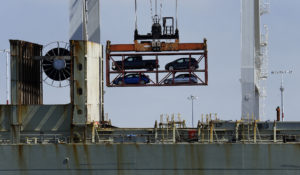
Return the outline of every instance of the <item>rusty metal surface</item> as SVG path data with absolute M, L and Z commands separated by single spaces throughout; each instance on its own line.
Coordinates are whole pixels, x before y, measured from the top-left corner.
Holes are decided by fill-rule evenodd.
M 73 58 L 72 66 L 71 85 L 71 102 L 73 105 L 73 117 L 72 119 L 74 124 L 86 124 L 86 117 L 85 117 L 87 113 L 85 103 L 86 105 L 86 100 L 87 92 L 85 80 L 85 75 L 84 71 L 86 71 L 86 67 L 87 67 L 85 59 L 85 49 L 84 44 L 75 41 L 71 41 L 70 46 L 71 44 L 71 55 Z
M 197 50 L 205 50 L 206 52 L 207 48 L 206 40 L 205 38 L 203 43 L 168 43 L 162 42 L 161 45 L 161 50 L 159 51 L 178 51 Z M 151 52 L 152 50 L 152 44 L 150 43 L 137 43 L 137 42 L 134 44 L 119 44 L 109 45 L 110 44 L 110 41 L 108 41 L 109 44 L 108 44 L 111 52 L 128 52 L 132 51 L 141 52 Z
M 36 44 L 18 40 L 10 40 L 11 60 L 11 103 L 16 105 L 21 104 L 42 104 L 42 81 L 41 66 L 40 61 L 34 59 L 35 56 L 42 56 L 42 48 L 43 46 Z
M 50 145 L 4 145 L 0 146 L 0 153 L 5 159 L 0 159 L 0 174 L 42 174 L 46 175 L 51 174 L 75 174 L 79 175 L 84 174 L 96 175 L 99 174 L 125 175 L 138 174 L 146 175 L 155 174 L 222 174 L 232 174 L 236 175 L 245 174 L 300 174 L 300 168 L 298 164 L 298 159 L 300 155 L 300 144 L 294 144 L 214 144 L 52 144 Z
M 71 120 L 71 112 L 72 106 L 69 104 L 65 105 L 0 105 L 0 144 L 11 143 L 25 143 L 28 141 L 25 139 L 31 139 L 38 138 L 44 140 L 54 140 L 56 136 L 60 137 L 64 137 L 65 142 L 67 142 L 67 138 L 70 136 Z M 16 115 L 20 117 L 15 120 Z
M 100 120 L 100 113 L 99 109 L 100 103 L 100 90 L 101 82 L 100 78 L 102 77 L 100 73 L 101 60 L 102 50 L 102 46 L 96 43 L 84 41 L 71 41 L 71 55 L 73 58 L 72 81 L 71 85 L 72 91 L 72 102 L 74 106 L 73 117 L 73 124 L 78 125 L 83 125 L 92 123 Z

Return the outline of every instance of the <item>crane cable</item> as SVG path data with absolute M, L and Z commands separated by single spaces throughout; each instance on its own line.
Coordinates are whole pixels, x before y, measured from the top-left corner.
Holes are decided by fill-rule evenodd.
M 137 0 L 135 0 L 135 30 L 137 30 Z
M 150 0 L 150 7 L 151 17 L 154 22 L 153 10 L 152 7 L 152 0 Z M 164 0 L 160 0 L 160 11 L 159 20 L 161 20 L 162 16 L 162 1 Z M 157 15 L 157 0 L 155 0 L 155 15 Z
M 155 15 L 157 15 L 157 0 L 155 0 Z
M 150 0 L 150 7 L 151 17 L 152 21 L 154 21 L 153 14 L 152 4 L 152 0 Z
M 160 21 L 162 18 L 162 1 L 164 0 L 160 0 Z
M 176 29 L 178 29 L 178 0 L 176 0 Z

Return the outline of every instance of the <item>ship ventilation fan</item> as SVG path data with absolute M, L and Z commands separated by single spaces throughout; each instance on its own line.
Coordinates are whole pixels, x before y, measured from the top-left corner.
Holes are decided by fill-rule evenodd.
M 64 87 L 69 85 L 70 84 L 69 80 L 71 73 L 71 62 L 70 57 L 69 44 L 64 42 L 53 42 L 43 47 L 45 48 L 43 50 L 43 54 L 46 58 L 42 60 L 42 65 L 45 75 L 43 79 L 45 83 L 51 86 L 56 87 Z

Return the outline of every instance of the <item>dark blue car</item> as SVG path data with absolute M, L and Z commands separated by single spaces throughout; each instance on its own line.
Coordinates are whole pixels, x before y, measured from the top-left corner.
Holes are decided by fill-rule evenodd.
M 146 75 L 132 74 L 127 74 L 129 75 L 125 75 L 123 79 L 123 77 L 120 77 L 114 80 L 113 83 L 114 84 L 118 85 L 127 84 L 146 84 L 150 82 L 150 80 Z M 124 78 L 124 83 L 123 81 Z
M 174 84 L 188 83 L 192 82 L 190 83 L 196 83 L 198 82 L 197 77 L 193 76 L 195 75 L 189 74 L 181 74 L 175 77 L 174 78 Z M 173 78 L 168 78 L 170 79 L 167 79 L 163 82 L 166 84 L 172 84 L 173 82 Z
M 191 69 L 194 70 L 199 68 L 198 61 L 194 58 L 182 58 L 175 60 L 167 64 L 166 63 L 165 69 L 170 71 L 177 70 Z

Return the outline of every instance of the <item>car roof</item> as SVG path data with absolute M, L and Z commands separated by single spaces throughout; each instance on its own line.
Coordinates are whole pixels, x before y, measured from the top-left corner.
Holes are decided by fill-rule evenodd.
M 189 76 L 191 74 L 180 74 L 176 76 L 184 75 L 188 75 Z M 191 76 L 194 76 L 195 77 L 192 73 Z
M 137 73 L 129 73 L 131 74 L 127 74 L 124 76 L 135 75 L 140 75 Z M 144 76 L 144 74 L 140 74 L 143 76 Z
M 142 55 L 130 55 L 132 56 L 127 56 L 127 58 L 142 58 Z
M 179 58 L 173 61 L 177 61 L 177 60 L 189 58 L 190 57 L 181 57 L 183 58 Z M 191 57 L 191 59 L 196 59 L 192 57 Z

